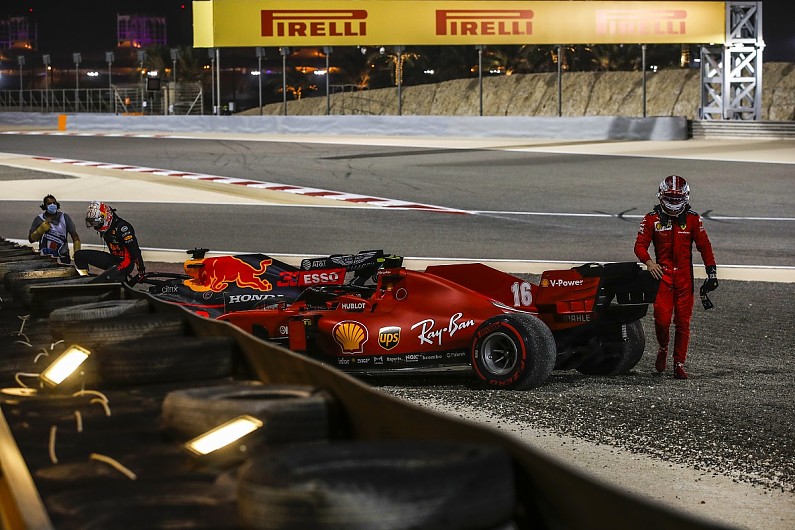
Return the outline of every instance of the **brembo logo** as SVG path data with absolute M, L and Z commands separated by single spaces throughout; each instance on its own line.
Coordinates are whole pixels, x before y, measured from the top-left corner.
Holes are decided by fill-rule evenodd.
M 515 10 L 436 10 L 436 35 L 466 35 L 479 36 L 502 35 L 532 35 L 532 19 L 534 15 L 533 10 Z
M 598 10 L 596 16 L 596 30 L 598 35 L 684 35 L 686 31 L 687 10 Z
M 366 36 L 366 21 L 368 14 L 366 10 L 348 9 L 346 10 L 261 10 L 261 32 L 263 37 L 335 37 Z

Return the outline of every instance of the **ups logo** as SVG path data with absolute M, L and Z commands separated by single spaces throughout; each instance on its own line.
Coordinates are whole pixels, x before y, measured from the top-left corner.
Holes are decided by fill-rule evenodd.
M 387 327 L 384 327 L 379 330 L 378 338 L 378 342 L 381 347 L 386 350 L 390 350 L 397 346 L 400 340 L 401 328 L 396 326 L 391 326 Z

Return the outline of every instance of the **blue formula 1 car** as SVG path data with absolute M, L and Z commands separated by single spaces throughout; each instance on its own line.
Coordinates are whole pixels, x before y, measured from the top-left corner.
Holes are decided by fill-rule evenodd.
M 184 274 L 146 273 L 137 283 L 138 287 L 147 286 L 148 292 L 159 299 L 185 307 L 205 317 L 214 318 L 229 312 L 253 309 L 279 302 L 291 302 L 309 287 L 354 285 L 359 286 L 375 285 L 375 276 L 385 259 L 384 250 L 373 250 L 361 251 L 356 254 L 335 254 L 323 257 L 303 259 L 299 268 L 261 253 L 206 257 L 208 249 L 196 248 L 187 252 L 191 257 L 183 263 Z

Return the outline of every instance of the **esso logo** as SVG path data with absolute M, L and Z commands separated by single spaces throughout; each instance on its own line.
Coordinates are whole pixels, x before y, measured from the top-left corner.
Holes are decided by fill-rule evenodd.
M 311 285 L 329 283 L 334 283 L 339 281 L 340 277 L 337 272 L 310 273 L 306 272 L 308 273 L 303 273 L 301 284 L 306 285 Z

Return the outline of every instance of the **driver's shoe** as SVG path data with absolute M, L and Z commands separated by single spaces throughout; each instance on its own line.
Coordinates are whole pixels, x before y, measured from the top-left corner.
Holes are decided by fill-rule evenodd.
M 688 374 L 684 368 L 684 364 L 680 362 L 676 362 L 674 366 L 674 375 L 675 379 L 688 379 Z
M 667 348 L 662 348 L 662 347 L 658 349 L 655 365 L 656 372 L 662 373 L 666 370 L 667 362 L 667 354 L 668 356 Z

